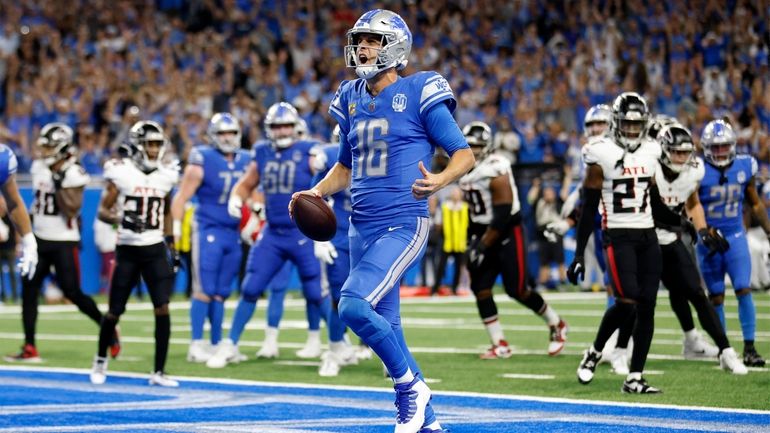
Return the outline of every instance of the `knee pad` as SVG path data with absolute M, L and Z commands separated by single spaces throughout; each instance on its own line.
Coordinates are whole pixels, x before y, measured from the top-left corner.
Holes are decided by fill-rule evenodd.
M 340 319 L 358 335 L 367 341 L 376 342 L 386 337 L 391 330 L 390 326 L 387 321 L 378 315 L 367 301 L 362 298 L 343 296 L 340 301 L 338 307 Z

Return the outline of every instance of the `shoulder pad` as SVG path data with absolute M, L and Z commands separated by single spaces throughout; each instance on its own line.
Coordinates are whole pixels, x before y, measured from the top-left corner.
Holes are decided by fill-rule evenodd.
M 416 82 L 421 90 L 419 112 L 422 113 L 426 111 L 431 107 L 440 102 L 447 101 L 450 112 L 454 112 L 457 104 L 452 90 L 447 80 L 442 76 L 436 72 L 432 71 L 418 73 L 414 75 Z

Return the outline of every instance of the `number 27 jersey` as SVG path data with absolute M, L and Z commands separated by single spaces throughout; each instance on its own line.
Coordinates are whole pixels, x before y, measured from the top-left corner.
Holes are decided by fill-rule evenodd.
M 587 165 L 598 164 L 602 169 L 604 178 L 602 187 L 600 208 L 602 217 L 602 227 L 607 229 L 626 228 L 641 229 L 654 227 L 650 202 L 649 193 L 656 171 L 661 151 L 659 144 L 653 140 L 645 139 L 635 152 L 626 152 L 609 137 L 604 137 L 584 147 L 582 151 L 584 161 Z M 617 163 L 622 159 L 622 164 Z

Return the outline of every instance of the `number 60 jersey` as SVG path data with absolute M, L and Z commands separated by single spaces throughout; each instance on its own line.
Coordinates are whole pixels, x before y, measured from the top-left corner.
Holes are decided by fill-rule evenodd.
M 641 229 L 654 227 L 649 196 L 649 192 L 656 172 L 661 151 L 660 145 L 656 141 L 645 138 L 634 152 L 629 152 L 617 144 L 607 135 L 587 143 L 583 148 L 583 160 L 587 165 L 598 164 L 602 169 L 604 177 L 601 194 L 602 227 L 606 229 L 629 228 Z
M 112 182 L 119 191 L 118 206 L 123 211 L 124 217 L 118 229 L 118 245 L 144 246 L 157 244 L 164 241 L 164 217 L 166 203 L 165 199 L 177 182 L 179 177 L 178 171 L 174 168 L 159 164 L 157 169 L 147 173 L 139 169 L 131 159 L 112 159 L 105 164 L 104 171 L 105 180 Z M 140 221 L 144 223 L 144 229 L 139 232 L 132 230 L 125 220 L 126 213 L 135 214 Z

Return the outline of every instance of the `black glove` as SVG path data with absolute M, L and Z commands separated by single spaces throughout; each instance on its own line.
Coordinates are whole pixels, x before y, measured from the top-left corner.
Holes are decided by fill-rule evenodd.
M 471 244 L 468 250 L 468 256 L 467 265 L 470 272 L 474 272 L 480 269 L 482 265 L 485 258 L 486 247 L 481 241 L 481 237 L 475 237 L 471 240 Z
M 575 256 L 575 257 L 567 270 L 567 276 L 569 281 L 573 284 L 577 285 L 580 279 L 584 279 L 585 273 L 585 265 L 583 256 Z
M 123 216 L 122 223 L 122 227 L 126 229 L 130 230 L 136 233 L 143 233 L 146 229 L 147 223 L 145 219 L 140 216 L 137 212 L 133 211 L 125 211 Z
M 64 172 L 62 171 L 52 171 L 52 180 L 54 185 L 54 189 L 58 191 L 62 187 L 62 183 L 64 179 Z
M 170 264 L 174 273 L 178 273 L 181 268 L 183 267 L 183 263 L 181 259 L 181 256 L 175 245 L 173 236 L 166 236 L 165 239 L 166 245 L 168 249 L 168 255 Z
M 682 215 L 681 222 L 681 229 L 682 233 L 687 233 L 690 237 L 691 243 L 694 244 L 697 242 L 698 237 L 698 233 L 691 221 L 686 217 Z
M 709 255 L 719 252 L 720 253 L 726 252 L 730 246 L 727 240 L 725 239 L 720 230 L 712 227 L 708 227 L 697 231 L 702 244 L 709 250 Z

